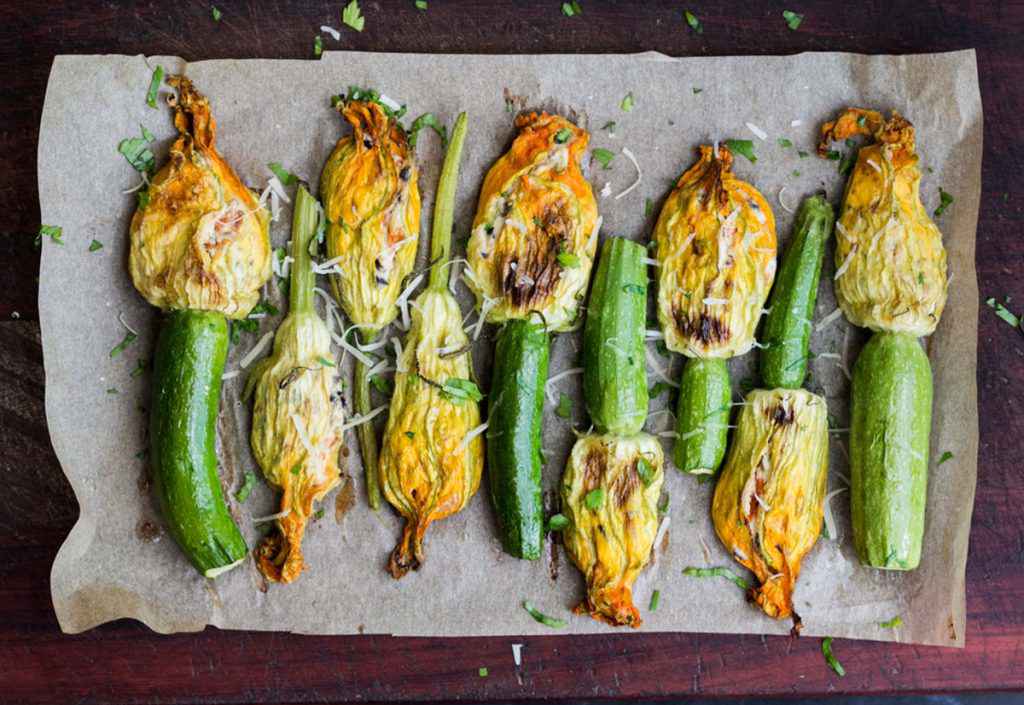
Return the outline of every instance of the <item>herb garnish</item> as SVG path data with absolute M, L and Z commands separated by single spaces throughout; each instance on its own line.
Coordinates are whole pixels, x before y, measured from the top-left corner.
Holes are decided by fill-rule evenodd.
M 660 602 L 660 591 L 656 589 L 652 593 L 650 600 L 649 607 L 649 611 L 653 612 L 656 611 L 658 606 Z
M 834 672 L 841 677 L 845 676 L 845 670 L 843 667 L 835 657 L 832 652 L 831 646 L 833 639 L 832 637 L 826 637 L 822 642 L 821 649 L 827 663 Z
M 573 17 L 582 14 L 582 10 L 578 1 L 573 0 L 570 2 L 562 2 L 561 9 L 562 13 L 567 17 Z
M 628 92 L 623 98 L 620 103 L 620 109 L 625 112 L 630 112 L 634 109 L 635 101 L 632 92 Z
M 702 88 L 698 87 L 692 87 L 692 92 L 695 96 L 696 95 L 700 94 L 703 90 Z
M 134 332 L 128 331 L 120 343 L 110 350 L 109 357 L 114 358 L 120 354 L 130 345 L 136 340 L 138 336 Z
M 941 456 L 936 466 L 939 466 L 946 462 L 954 457 L 953 453 L 949 451 L 944 451 Z
M 953 203 L 954 199 L 952 195 L 946 192 L 940 187 L 939 189 L 940 203 L 934 212 L 934 217 L 940 217 L 945 212 L 949 205 Z
M 684 12 L 685 19 L 688 25 L 698 34 L 702 34 L 703 30 L 702 24 L 699 20 L 689 9 Z
M 479 677 L 488 677 L 489 673 L 489 671 L 487 667 L 482 667 L 478 668 L 478 673 Z
M 591 151 L 592 157 L 598 161 L 604 169 L 610 169 L 610 165 L 615 155 L 614 153 L 607 149 L 603 148 L 596 148 Z
M 615 133 L 616 121 L 608 121 L 603 125 L 601 129 L 606 130 L 613 134 Z
M 256 481 L 256 477 L 254 473 L 250 471 L 247 471 L 244 476 L 242 484 L 235 495 L 235 499 L 240 503 L 244 503 L 251 493 Z
M 149 173 L 155 168 L 155 158 L 148 145 L 153 139 L 153 135 L 145 127 L 140 126 L 143 136 L 139 138 L 128 138 L 121 141 L 118 145 L 117 151 L 122 154 L 135 170 L 141 173 Z
M 565 268 L 578 268 L 580 265 L 580 260 L 578 256 L 569 252 L 559 252 L 556 257 L 557 262 Z
M 793 143 L 789 139 L 780 137 L 777 141 L 780 147 L 785 148 L 793 147 Z
M 568 527 L 570 523 L 567 517 L 560 513 L 558 513 L 551 516 L 548 521 L 547 526 L 548 531 L 561 531 Z
M 428 6 L 427 0 L 415 0 L 415 7 L 422 11 L 426 11 Z
M 585 506 L 592 511 L 598 510 L 603 504 L 605 497 L 605 490 L 602 488 L 597 488 L 587 493 L 584 499 Z
M 379 375 L 374 375 L 370 377 L 369 382 L 377 391 L 383 395 L 387 395 L 391 393 L 392 389 L 392 385 L 390 381 Z
M 754 152 L 752 140 L 746 140 L 730 139 L 725 142 L 726 147 L 731 151 L 740 154 L 749 160 L 752 164 L 757 162 L 757 158 Z
M 442 393 L 450 400 L 456 403 L 460 403 L 467 399 L 475 402 L 479 402 L 483 396 L 478 387 L 474 382 L 468 379 L 458 378 L 449 378 L 442 387 Z
M 994 298 L 991 297 L 986 300 L 986 304 L 995 310 L 996 315 L 1009 324 L 1015 327 L 1021 328 L 1021 318 L 1017 316 L 1010 311 L 1001 303 L 997 302 Z
M 88 250 L 90 252 L 94 252 L 103 249 L 103 244 L 97 240 L 93 239 L 90 244 Z
M 314 45 L 313 47 L 315 57 L 320 57 L 322 55 L 323 47 L 322 39 L 320 35 L 316 35 L 314 38 Z
M 41 243 L 43 236 L 49 237 L 52 242 L 60 245 L 64 245 L 62 230 L 62 226 L 41 225 L 39 230 L 35 239 L 35 245 L 38 247 Z
M 548 616 L 537 610 L 529 600 L 524 600 L 522 604 L 523 608 L 538 622 L 552 628 L 562 628 L 568 623 L 564 620 L 555 618 Z
M 878 623 L 880 627 L 888 629 L 894 629 L 900 627 L 903 623 L 901 617 L 898 615 L 887 621 Z
M 744 579 L 732 572 L 729 568 L 723 567 L 704 568 L 688 567 L 683 570 L 683 574 L 692 577 L 706 578 L 707 577 L 720 577 L 728 579 L 743 590 L 748 590 L 750 586 Z
M 654 209 L 654 201 L 650 198 L 646 198 L 644 206 L 644 216 L 649 218 L 652 214 Z
M 158 65 L 153 72 L 151 80 L 146 96 L 146 102 L 152 109 L 157 107 L 156 101 L 159 88 L 163 81 L 164 74 L 164 70 L 162 66 Z
M 636 467 L 637 473 L 644 485 L 645 486 L 649 486 L 654 479 L 655 472 L 654 467 L 643 457 L 637 459 Z
M 562 128 L 555 133 L 554 138 L 555 142 L 559 144 L 563 144 L 568 141 L 572 134 L 571 130 L 568 128 Z
M 847 175 L 852 169 L 856 161 L 857 151 L 855 148 L 846 152 L 843 156 L 838 167 L 838 172 L 842 175 Z
M 363 31 L 365 20 L 361 13 L 358 0 L 351 0 L 342 11 L 342 22 L 346 25 L 360 32 Z
M 278 178 L 282 185 L 287 186 L 297 183 L 298 179 L 294 174 L 283 168 L 281 164 L 277 162 L 272 162 L 267 164 L 268 169 Z
M 798 29 L 804 17 L 803 15 L 785 9 L 782 14 L 790 30 L 794 31 Z
M 649 398 L 656 398 L 669 389 L 670 389 L 670 385 L 664 382 L 660 381 L 654 384 L 649 390 Z
M 442 149 L 446 147 L 448 139 L 447 131 L 447 127 L 441 124 L 434 114 L 429 112 L 421 115 L 414 120 L 409 130 L 409 142 L 410 146 L 415 147 L 419 131 L 426 127 L 433 129 L 441 139 L 442 145 Z
M 556 415 L 564 419 L 567 419 L 571 417 L 573 405 L 570 397 L 563 392 L 560 395 L 558 404 L 555 410 Z
M 135 378 L 140 376 L 146 372 L 148 368 L 148 361 L 144 358 L 138 358 L 137 360 L 136 367 L 131 371 L 130 376 L 131 378 Z
M 219 22 L 222 17 L 222 12 L 217 6 L 212 6 L 211 11 L 212 17 L 215 22 Z

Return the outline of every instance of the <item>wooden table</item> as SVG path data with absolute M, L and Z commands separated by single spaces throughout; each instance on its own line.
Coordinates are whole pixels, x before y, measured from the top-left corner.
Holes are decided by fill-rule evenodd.
M 1024 147 L 1020 125 L 1024 107 L 1024 2 L 963 3 L 956 0 L 830 3 L 795 0 L 744 10 L 746 4 L 719 0 L 691 4 L 704 26 L 700 36 L 688 28 L 682 15 L 686 2 L 647 7 L 582 0 L 582 16 L 564 17 L 556 0 L 503 2 L 432 0 L 424 13 L 409 0 L 364 0 L 365 31 L 343 29 L 339 15 L 343 2 L 251 3 L 217 0 L 223 18 L 215 23 L 208 3 L 141 2 L 134 9 L 96 0 L 80 0 L 74 4 L 4 2 L 0 8 L 0 61 L 5 73 L 0 100 L 0 252 L 6 264 L 0 271 L 0 478 L 0 701 L 163 702 L 294 702 L 314 700 L 589 698 L 697 694 L 801 694 L 1024 689 L 1024 508 L 1024 475 L 1020 455 L 1024 433 L 1024 338 L 982 305 L 978 335 L 981 445 L 967 584 L 968 628 L 965 651 L 842 641 L 833 645 L 848 673 L 840 680 L 825 665 L 816 639 L 612 633 L 594 637 L 399 639 L 383 637 L 317 637 L 217 631 L 161 638 L 137 623 L 118 622 L 75 637 L 60 634 L 51 608 L 48 579 L 51 561 L 78 514 L 76 504 L 50 446 L 43 409 L 44 382 L 37 315 L 38 252 L 31 243 L 40 224 L 35 172 L 37 131 L 51 59 L 57 53 L 176 54 L 188 58 L 308 58 L 322 23 L 344 30 L 341 42 L 324 37 L 327 48 L 398 51 L 507 53 L 659 51 L 674 55 L 772 54 L 825 50 L 899 54 L 977 48 L 986 128 L 977 264 L 982 297 L 1012 295 L 1017 311 L 1024 307 L 1024 218 Z M 786 28 L 783 8 L 806 14 L 798 32 Z M 510 645 L 523 643 L 523 667 L 516 671 Z

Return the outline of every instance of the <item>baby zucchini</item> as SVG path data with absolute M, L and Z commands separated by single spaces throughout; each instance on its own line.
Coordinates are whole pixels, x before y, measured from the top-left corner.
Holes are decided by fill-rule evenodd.
M 834 216 L 832 207 L 824 197 L 817 195 L 804 199 L 797 214 L 792 239 L 783 258 L 780 270 L 769 300 L 769 311 L 761 337 L 766 346 L 760 353 L 761 375 L 767 387 L 796 389 L 802 386 L 807 370 L 812 321 L 825 246 L 833 228 Z
M 491 494 L 503 547 L 511 555 L 526 559 L 538 559 L 541 554 L 543 519 L 541 484 L 542 457 L 540 451 L 545 384 L 547 379 L 549 356 L 549 338 L 545 325 L 528 319 L 512 319 L 501 328 L 497 337 L 489 402 L 489 414 L 486 446 Z
M 851 393 L 850 463 L 851 467 L 851 513 L 854 543 L 861 562 L 872 567 L 897 570 L 912 570 L 919 564 L 924 528 L 932 399 L 932 378 L 929 361 L 918 340 L 908 333 L 876 333 L 864 347 L 854 366 Z
M 679 470 L 693 474 L 714 474 L 718 469 L 725 455 L 731 404 L 731 391 L 727 360 L 719 358 L 687 358 L 682 374 L 678 399 L 676 431 L 678 435 L 674 445 L 674 463 Z
M 583 387 L 587 410 L 598 432 L 626 436 L 637 434 L 642 428 L 647 415 L 648 397 L 645 367 L 644 336 L 646 317 L 647 276 L 645 263 L 646 251 L 642 245 L 620 237 L 610 237 L 603 244 L 588 307 L 584 335 L 584 362 Z

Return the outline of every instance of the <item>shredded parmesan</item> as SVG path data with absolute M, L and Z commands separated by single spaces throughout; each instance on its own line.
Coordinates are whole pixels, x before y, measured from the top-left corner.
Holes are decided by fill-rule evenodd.
M 226 381 L 234 378 L 241 374 L 241 370 L 233 370 L 222 374 L 222 381 Z
M 661 267 L 661 263 L 657 260 L 652 258 L 645 257 L 640 259 L 643 263 L 649 266 L 656 267 Z
M 723 298 L 706 297 L 701 301 L 706 305 L 724 305 L 728 303 L 728 300 Z
M 798 127 L 803 124 L 803 121 L 799 119 L 795 119 L 791 121 L 790 126 L 793 127 Z
M 660 340 L 665 338 L 664 333 L 660 331 L 656 330 L 645 330 L 645 338 L 648 340 Z
M 733 554 L 738 558 L 745 561 L 749 559 L 745 552 L 738 547 L 733 547 Z
M 401 108 L 401 104 L 382 93 L 379 96 L 379 101 L 393 111 L 397 111 Z
M 841 266 L 837 270 L 834 275 L 834 280 L 838 280 L 848 269 L 857 250 L 857 245 L 854 244 Z
M 819 322 L 815 328 L 816 331 L 820 331 L 842 316 L 842 311 L 838 307 L 830 313 Z
M 677 439 L 681 439 L 680 435 L 676 431 L 668 430 L 657 432 L 657 435 L 661 437 Z M 686 434 L 687 438 L 690 434 Z
M 630 160 L 636 169 L 637 173 L 635 181 L 627 188 L 615 196 L 616 200 L 620 199 L 635 189 L 641 183 L 642 177 L 642 170 L 637 160 L 632 151 L 625 147 L 620 152 Z
M 571 368 L 550 377 L 545 384 L 545 393 L 551 403 L 555 403 L 551 390 L 559 381 L 570 376 L 583 373 L 584 368 L 580 367 L 575 368 Z
M 127 323 L 124 317 L 123 312 L 119 312 L 118 317 L 119 322 L 131 333 L 136 336 L 138 336 L 138 332 Z
M 308 434 L 305 426 L 300 416 L 296 413 L 291 413 L 290 416 L 300 441 L 305 448 L 310 457 L 315 456 L 315 448 Z
M 871 159 L 867 159 L 866 162 L 879 173 L 883 172 L 882 171 L 878 164 L 873 160 Z
M 334 40 L 339 41 L 341 36 L 340 32 L 332 27 L 324 25 L 320 27 L 320 30 L 330 35 Z
M 402 315 L 402 319 L 404 328 L 408 329 L 410 325 L 410 320 L 407 302 L 409 298 L 419 284 L 424 279 L 424 274 L 420 274 L 415 277 L 412 280 L 400 294 L 396 301 L 396 305 L 398 306 Z
M 253 518 L 252 522 L 255 524 L 265 523 L 270 521 L 274 521 L 288 516 L 291 512 L 291 508 L 284 509 L 286 510 L 262 517 Z
M 456 453 L 460 453 L 467 449 L 472 440 L 483 433 L 488 428 L 488 423 L 486 422 L 481 424 L 469 431 L 460 443 L 456 450 Z
M 602 188 L 600 192 L 600 197 L 605 198 L 612 194 L 612 190 L 610 182 L 606 182 Z
M 702 534 L 698 534 L 699 541 L 701 545 L 704 558 L 705 564 L 710 566 L 711 562 L 711 552 L 709 547 Z
M 835 496 L 845 491 L 847 488 L 840 488 L 830 492 L 825 496 L 823 501 L 824 513 L 824 522 L 825 528 L 831 540 L 838 541 L 838 536 L 837 529 L 831 508 L 831 499 Z
M 513 654 L 514 662 L 517 668 L 521 666 L 521 652 L 523 644 L 515 643 L 511 645 Z
M 645 351 L 646 360 L 657 375 L 662 378 L 664 382 L 677 389 L 680 385 L 669 377 L 665 371 L 658 363 L 648 347 Z
M 782 208 L 786 211 L 791 214 L 796 211 L 784 201 L 783 195 L 787 188 L 784 185 L 780 190 L 778 194 L 777 198 Z
M 274 335 L 273 331 L 267 331 L 259 340 L 247 354 L 239 361 L 240 368 L 244 369 L 250 364 L 262 353 L 264 349 L 273 339 Z
M 332 339 L 347 352 L 351 353 L 355 358 L 368 367 L 374 366 L 374 359 L 361 351 L 346 340 L 348 331 L 344 331 L 341 335 L 331 332 Z
M 340 430 L 342 433 L 347 430 L 371 421 L 375 417 L 384 411 L 388 409 L 388 405 L 384 404 L 364 415 L 354 417 L 348 422 L 342 425 Z
M 653 547 L 659 547 L 670 525 L 670 516 L 666 515 L 662 520 L 656 533 L 655 539 Z
M 403 352 L 401 344 L 397 336 L 391 339 L 395 350 L 396 360 L 396 371 L 400 373 L 405 373 L 408 371 L 404 364 L 403 357 Z
M 344 254 L 319 263 L 314 262 L 312 265 L 313 272 L 316 274 L 342 273 L 341 267 L 336 265 L 344 258 Z
M 749 130 L 762 141 L 766 140 L 768 135 L 761 128 L 754 124 L 750 122 L 746 122 L 745 124 L 748 129 Z

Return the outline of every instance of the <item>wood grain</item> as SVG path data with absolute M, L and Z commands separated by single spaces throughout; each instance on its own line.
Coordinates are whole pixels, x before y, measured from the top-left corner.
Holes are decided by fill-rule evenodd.
M 981 444 L 977 495 L 968 568 L 968 633 L 965 651 L 840 641 L 833 645 L 848 674 L 841 680 L 824 666 L 817 640 L 677 634 L 621 634 L 593 637 L 441 640 L 219 632 L 158 637 L 136 623 L 120 622 L 74 637 L 60 635 L 50 606 L 48 576 L 54 554 L 77 516 L 77 506 L 50 448 L 43 404 L 44 381 L 36 313 L 38 252 L 31 244 L 39 223 L 35 160 L 38 125 L 52 56 L 58 53 L 178 54 L 186 58 L 308 58 L 320 24 L 344 30 L 340 43 L 324 37 L 325 48 L 389 51 L 515 53 L 659 51 L 674 55 L 774 54 L 826 50 L 897 54 L 977 48 L 985 118 L 982 207 L 978 231 L 977 271 L 982 297 L 1009 295 L 1023 309 L 1024 150 L 1018 116 L 1024 113 L 1024 2 L 961 3 L 954 0 L 841 3 L 693 3 L 705 31 L 698 36 L 685 25 L 678 2 L 663 5 L 582 0 L 583 16 L 564 18 L 555 0 L 502 3 L 432 0 L 424 13 L 410 1 L 362 2 L 366 29 L 359 34 L 340 25 L 341 2 L 217 2 L 223 20 L 214 23 L 207 2 L 124 4 L 82 0 L 74 4 L 0 2 L 0 63 L 6 72 L 0 96 L 0 258 L 0 368 L 0 472 L 5 481 L 0 504 L 0 702 L 303 702 L 317 700 L 492 700 L 653 696 L 806 694 L 1024 689 L 1024 511 L 1024 474 L 1021 469 L 1024 338 L 982 306 L 978 335 Z M 799 31 L 790 31 L 780 15 L 787 7 L 806 14 Z M 523 643 L 523 667 L 513 666 L 511 643 Z M 956 184 L 942 184 L 956 196 Z

